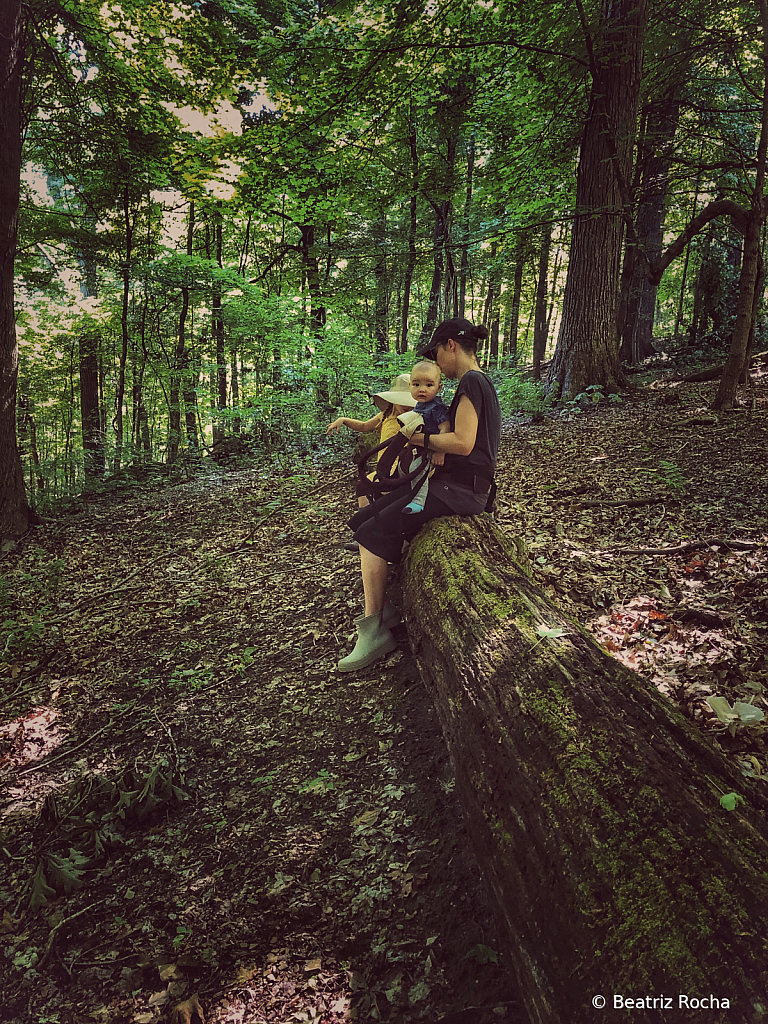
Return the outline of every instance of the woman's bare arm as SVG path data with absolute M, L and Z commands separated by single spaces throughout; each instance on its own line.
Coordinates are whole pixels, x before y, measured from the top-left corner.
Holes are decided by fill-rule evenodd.
M 437 452 L 449 453 L 467 456 L 474 450 L 479 422 L 477 412 L 469 397 L 462 394 L 456 414 L 454 431 L 446 433 L 431 434 L 429 440 L 429 450 Z M 419 433 L 412 435 L 411 442 L 418 447 L 423 447 L 424 435 Z

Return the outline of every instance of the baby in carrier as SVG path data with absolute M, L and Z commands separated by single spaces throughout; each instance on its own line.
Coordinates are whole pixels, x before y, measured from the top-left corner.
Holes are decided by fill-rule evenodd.
M 410 379 L 410 389 L 412 397 L 417 401 L 413 412 L 420 414 L 423 419 L 423 430 L 425 434 L 442 433 L 450 431 L 450 422 L 449 411 L 438 393 L 441 388 L 441 371 L 436 363 L 425 359 L 416 363 L 412 369 Z M 433 472 L 431 468 L 417 493 L 402 510 L 402 514 L 416 514 L 422 512 L 425 504 L 429 485 L 429 478 Z M 424 451 L 424 458 L 430 461 L 433 467 L 444 465 L 444 453 Z

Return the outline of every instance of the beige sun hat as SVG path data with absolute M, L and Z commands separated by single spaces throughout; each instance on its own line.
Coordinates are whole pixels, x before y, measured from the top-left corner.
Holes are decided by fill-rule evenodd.
M 391 404 L 413 409 L 417 403 L 410 393 L 410 373 L 401 373 L 392 382 L 390 390 L 372 395 L 373 403 L 383 412 Z

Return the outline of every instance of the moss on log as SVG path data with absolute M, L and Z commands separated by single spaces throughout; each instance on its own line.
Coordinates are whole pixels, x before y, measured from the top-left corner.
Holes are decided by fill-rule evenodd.
M 544 594 L 521 566 L 517 546 L 486 517 L 440 519 L 426 526 L 410 549 L 403 571 L 404 603 L 411 642 L 422 675 L 440 717 L 479 866 L 494 897 L 531 1024 L 632 1020 L 636 1022 L 700 1020 L 746 1024 L 768 1022 L 768 804 L 762 780 L 748 781 L 653 686 L 615 660 Z M 746 801 L 732 812 L 720 806 L 722 794 L 738 792 Z M 637 1000 L 620 1014 L 613 1012 L 616 998 Z M 604 995 L 607 1011 L 598 1014 L 591 1000 Z M 541 627 L 563 635 L 542 637 Z

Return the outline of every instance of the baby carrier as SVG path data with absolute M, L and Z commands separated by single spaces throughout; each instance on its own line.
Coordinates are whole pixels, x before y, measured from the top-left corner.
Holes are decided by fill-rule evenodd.
M 403 428 L 391 438 L 370 450 L 357 460 L 358 476 L 356 495 L 366 497 L 373 503 L 381 495 L 411 483 L 411 497 L 417 494 L 431 467 L 428 459 L 420 459 L 415 469 L 409 470 L 413 458 L 410 442 L 411 435 L 424 423 L 419 413 L 412 411 L 397 417 Z M 488 493 L 485 511 L 491 513 L 495 510 L 496 484 L 492 476 L 488 477 L 473 470 L 465 482 L 463 472 L 458 474 L 453 467 L 448 473 L 452 480 L 479 493 Z M 367 471 L 367 459 L 381 451 L 373 479 L 369 479 Z
M 421 459 L 412 471 L 410 467 L 413 457 L 410 445 L 411 436 L 423 422 L 421 415 L 412 411 L 397 418 L 403 427 L 397 434 L 367 452 L 357 461 L 358 479 L 356 486 L 356 495 L 366 497 L 372 502 L 383 494 L 409 483 L 413 484 L 413 494 L 417 493 L 430 468 L 429 460 Z M 367 460 L 378 452 L 382 453 L 378 461 L 373 479 L 369 479 L 367 471 Z

